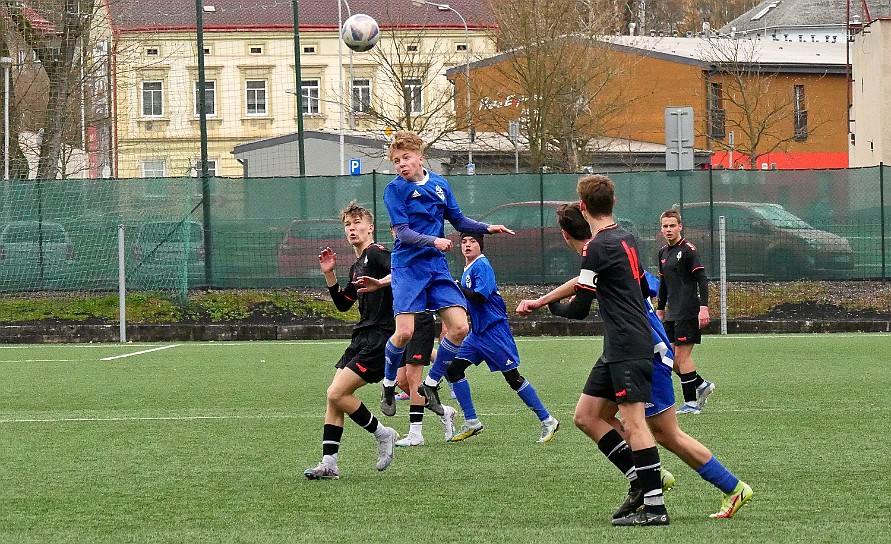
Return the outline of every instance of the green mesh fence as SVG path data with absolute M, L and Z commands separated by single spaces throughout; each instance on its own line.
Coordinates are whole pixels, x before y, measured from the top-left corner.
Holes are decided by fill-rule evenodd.
M 125 225 L 128 290 L 168 290 L 180 299 L 193 287 L 262 288 L 320 285 L 317 257 L 320 249 L 329 245 L 348 262 L 353 251 L 345 242 L 338 212 L 352 199 L 375 210 L 378 241 L 392 245 L 382 195 L 391 175 L 368 174 L 363 176 L 255 179 L 209 179 L 208 213 L 202 208 L 202 181 L 192 178 L 105 180 L 13 181 L 2 185 L 2 229 L 0 233 L 0 289 L 3 293 L 65 291 L 116 291 L 118 274 L 117 225 Z M 660 244 L 658 214 L 674 206 L 683 211 L 686 237 L 699 248 L 710 276 L 718 277 L 718 218 L 726 218 L 727 268 L 731 280 L 842 279 L 887 279 L 891 236 L 888 225 L 891 197 L 884 183 L 888 169 L 875 168 L 819 171 L 745 171 L 641 172 L 610 174 L 617 187 L 616 219 L 639 237 L 643 263 L 653 271 Z M 492 236 L 485 248 L 502 284 L 550 283 L 563 281 L 577 270 L 578 258 L 564 245 L 553 214 L 558 203 L 575 200 L 577 175 L 551 174 L 452 176 L 450 180 L 465 215 L 518 230 L 517 236 Z M 456 274 L 464 264 L 456 250 L 449 255 Z M 210 219 L 211 244 L 205 248 L 205 215 Z

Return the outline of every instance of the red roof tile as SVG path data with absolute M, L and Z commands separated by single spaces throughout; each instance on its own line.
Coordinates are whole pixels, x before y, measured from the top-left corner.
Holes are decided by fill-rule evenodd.
M 192 30 L 196 28 L 195 3 L 190 0 L 108 0 L 113 28 L 117 31 L 142 32 L 156 30 Z M 215 13 L 203 13 L 204 30 L 280 30 L 293 28 L 292 0 L 257 0 L 246 2 L 242 0 L 204 0 L 204 6 L 215 6 Z M 464 28 L 459 17 L 450 11 L 442 11 L 432 6 L 415 6 L 408 0 L 349 0 L 352 13 L 365 13 L 375 18 L 382 28 Z M 301 32 L 330 31 L 337 29 L 337 0 L 303 0 L 298 4 Z M 481 0 L 453 0 L 448 3 L 465 18 L 470 29 L 492 28 L 495 21 Z M 346 4 L 343 5 L 343 19 L 347 17 Z

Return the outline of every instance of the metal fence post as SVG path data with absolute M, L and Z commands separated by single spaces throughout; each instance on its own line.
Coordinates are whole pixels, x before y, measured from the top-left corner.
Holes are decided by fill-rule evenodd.
M 879 166 L 880 207 L 880 211 L 881 249 L 881 274 L 882 282 L 884 282 L 886 277 L 885 235 L 886 236 L 885 224 L 884 201 L 884 163 L 880 161 Z
M 540 254 L 542 257 L 542 266 L 541 266 L 542 282 L 546 281 L 547 275 L 547 259 L 544 258 L 545 253 L 544 212 L 544 167 L 541 167 L 539 171 L 540 222 L 540 228 L 539 232 L 540 242 Z

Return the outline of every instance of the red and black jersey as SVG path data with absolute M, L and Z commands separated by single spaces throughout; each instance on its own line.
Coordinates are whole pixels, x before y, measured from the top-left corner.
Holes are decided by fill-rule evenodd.
M 661 283 L 658 298 L 658 309 L 665 310 L 664 321 L 677 321 L 698 318 L 700 306 L 708 306 L 708 292 L 707 277 L 696 248 L 682 237 L 676 244 L 663 246 L 659 252 L 659 271 Z
M 579 283 L 576 289 L 580 295 L 583 290 L 594 291 L 605 328 L 602 360 L 607 363 L 628 360 L 653 358 L 653 339 L 644 304 L 641 283 L 643 272 L 638 256 L 637 241 L 631 233 L 614 223 L 599 230 L 587 244 L 583 251 Z
M 388 286 L 368 293 L 357 294 L 357 288 L 353 282 L 362 275 L 380 279 L 390 274 L 390 251 L 383 245 L 371 243 L 362 253 L 349 269 L 349 279 L 345 288 L 338 285 L 328 288 L 337 308 L 342 311 L 347 311 L 358 299 L 360 319 L 353 329 L 357 330 L 374 327 L 384 330 L 390 335 L 395 329 L 392 288 Z

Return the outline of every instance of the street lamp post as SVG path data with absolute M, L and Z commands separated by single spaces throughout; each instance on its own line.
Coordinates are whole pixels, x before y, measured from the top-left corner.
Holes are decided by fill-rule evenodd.
M 471 173 L 471 166 L 473 163 L 473 147 L 472 124 L 470 73 L 471 53 L 470 48 L 469 31 L 467 23 L 464 17 L 455 9 L 448 4 L 438 3 L 432 2 L 428 0 L 411 0 L 412 4 L 418 6 L 428 5 L 435 7 L 440 11 L 450 11 L 457 15 L 461 21 L 464 27 L 466 55 L 465 68 L 466 108 L 466 128 L 468 135 L 468 164 L 467 166 L 468 174 Z
M 4 71 L 4 176 L 3 180 L 9 180 L 9 168 L 10 164 L 9 151 L 9 111 L 10 75 L 10 70 L 12 63 L 12 57 L 0 57 L 0 64 Z

